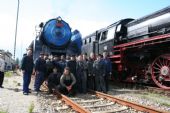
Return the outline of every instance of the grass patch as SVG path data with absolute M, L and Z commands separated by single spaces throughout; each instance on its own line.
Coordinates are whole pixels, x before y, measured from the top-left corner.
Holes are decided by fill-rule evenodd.
M 33 113 L 34 107 L 35 107 L 33 101 L 30 105 L 28 111 L 29 109 L 29 113 Z
M 8 72 L 5 72 L 5 77 L 10 77 L 14 74 L 10 71 L 6 71 Z
M 148 93 L 148 94 L 141 95 L 137 95 L 140 96 L 142 98 L 149 99 L 161 104 L 162 105 L 166 105 L 164 106 L 170 107 L 170 99 L 167 97 L 163 96 L 159 94 Z
M 6 111 L 0 110 L 0 113 L 9 113 Z
M 170 108 L 170 104 L 168 103 L 164 103 L 163 101 L 162 105 L 169 106 Z
M 6 113 L 8 112 L 2 111 L 0 111 L 0 113 Z

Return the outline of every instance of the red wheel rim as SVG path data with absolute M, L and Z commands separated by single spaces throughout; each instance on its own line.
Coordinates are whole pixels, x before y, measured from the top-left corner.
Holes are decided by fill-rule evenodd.
M 156 85 L 164 89 L 170 89 L 170 54 L 164 54 L 166 55 L 162 55 L 156 58 L 152 64 L 152 78 Z

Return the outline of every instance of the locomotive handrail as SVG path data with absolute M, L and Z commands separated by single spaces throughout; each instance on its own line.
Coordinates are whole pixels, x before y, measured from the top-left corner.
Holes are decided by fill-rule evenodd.
M 160 35 L 158 36 L 150 37 L 147 39 L 139 40 L 126 43 L 114 46 L 113 45 L 114 50 L 116 48 L 128 47 L 129 46 L 138 45 L 139 44 L 148 42 L 158 40 L 169 38 L 170 38 L 170 33 L 168 34 Z

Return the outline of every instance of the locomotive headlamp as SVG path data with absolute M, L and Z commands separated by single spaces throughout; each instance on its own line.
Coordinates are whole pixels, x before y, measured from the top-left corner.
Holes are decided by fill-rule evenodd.
M 62 19 L 59 15 L 59 17 L 57 17 L 57 21 L 60 22 L 62 21 Z
M 59 16 L 58 18 L 57 16 L 56 22 L 57 20 L 56 26 L 58 27 L 62 27 L 63 26 L 62 22 L 62 18 Z

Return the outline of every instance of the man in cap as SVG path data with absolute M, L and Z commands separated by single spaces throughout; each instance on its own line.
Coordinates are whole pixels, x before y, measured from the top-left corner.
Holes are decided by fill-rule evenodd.
M 23 93 L 24 95 L 28 95 L 29 91 L 29 86 L 31 79 L 31 73 L 32 75 L 34 65 L 32 55 L 32 49 L 30 48 L 27 49 L 27 54 L 23 56 L 21 66 L 22 71 L 23 75 Z
M 46 71 L 46 61 L 44 59 L 44 54 L 45 53 L 41 52 L 39 58 L 36 60 L 35 64 L 35 68 L 36 78 L 35 76 L 34 90 L 38 93 L 40 91 L 40 87 L 42 84 L 44 80 L 44 78 Z
M 61 74 L 59 73 L 57 68 L 58 67 L 54 66 L 53 71 L 48 77 L 48 84 L 49 94 L 51 94 L 53 89 L 56 90 L 57 90 L 57 87 L 59 87 Z
M 109 89 L 109 76 L 111 76 L 112 72 L 112 64 L 109 58 L 108 57 L 107 52 L 104 52 L 103 55 L 103 60 L 105 64 L 105 76 L 104 77 L 106 85 L 106 91 L 110 90 Z
M 94 63 L 93 65 L 95 77 L 96 90 L 98 91 L 102 91 L 102 92 L 106 93 L 106 89 L 104 77 L 105 75 L 105 65 L 102 59 L 102 55 L 100 53 L 97 57 L 97 59 Z

